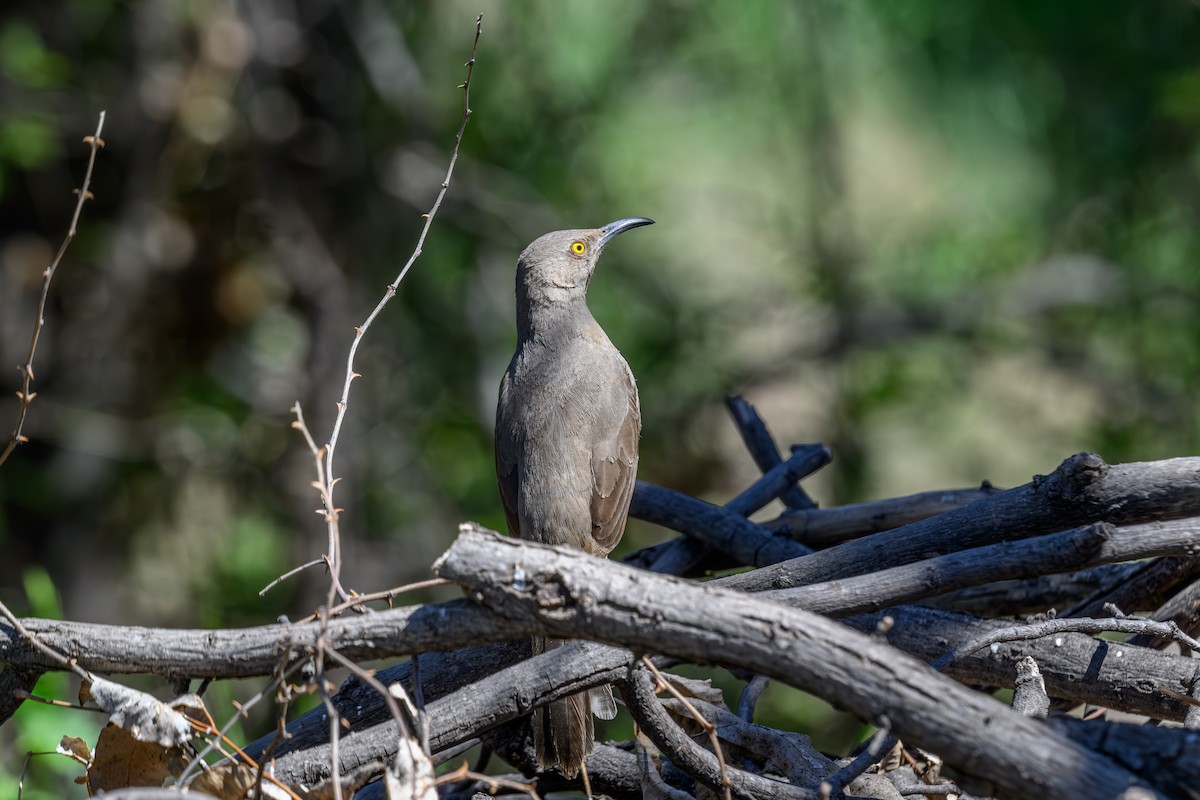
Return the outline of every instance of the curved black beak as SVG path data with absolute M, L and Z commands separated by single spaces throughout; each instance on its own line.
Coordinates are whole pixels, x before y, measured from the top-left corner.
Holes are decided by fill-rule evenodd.
M 610 223 L 600 228 L 601 234 L 598 244 L 602 247 L 619 234 L 637 227 L 654 224 L 653 220 L 641 217 L 625 218 Z

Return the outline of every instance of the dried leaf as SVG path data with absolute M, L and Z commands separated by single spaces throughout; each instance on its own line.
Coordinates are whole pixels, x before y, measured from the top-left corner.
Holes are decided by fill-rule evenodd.
M 139 741 L 121 726 L 111 723 L 101 731 L 96 744 L 91 766 L 88 771 L 87 782 L 90 795 L 121 788 L 137 786 L 161 787 L 168 777 L 178 777 L 186 763 L 186 757 L 181 746 L 165 746 L 151 742 Z
M 63 736 L 55 751 L 69 757 L 75 760 L 86 767 L 90 764 L 92 756 L 91 750 L 87 744 L 82 738 L 77 737 Z
M 218 765 L 204 772 L 189 784 L 189 789 L 225 800 L 242 800 L 253 790 L 256 783 L 256 770 L 241 763 L 232 762 Z M 264 781 L 264 791 L 268 784 Z

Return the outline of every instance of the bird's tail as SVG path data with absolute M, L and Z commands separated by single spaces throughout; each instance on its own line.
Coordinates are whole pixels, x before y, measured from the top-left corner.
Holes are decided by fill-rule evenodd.
M 554 702 L 535 710 L 533 716 L 533 741 L 539 771 L 547 771 L 557 767 L 564 776 L 572 778 L 579 774 L 585 760 L 594 748 L 595 734 L 592 713 L 607 720 L 615 716 L 616 708 L 609 686 L 585 691 Z M 536 655 L 566 644 L 567 640 L 534 638 L 532 652 Z

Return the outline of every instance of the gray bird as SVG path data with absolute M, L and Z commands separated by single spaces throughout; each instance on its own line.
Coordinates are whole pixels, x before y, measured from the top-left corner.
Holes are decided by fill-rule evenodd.
M 500 386 L 495 433 L 496 467 L 499 491 L 511 534 L 535 542 L 569 545 L 605 558 L 618 543 L 624 531 L 635 480 L 640 429 L 639 399 L 632 371 L 586 307 L 586 292 L 602 249 L 619 233 L 654 222 L 645 218 L 625 218 L 599 228 L 550 232 L 531 243 L 519 257 L 516 278 L 517 348 Z M 533 724 L 534 744 L 541 771 L 558 767 L 568 778 L 577 775 L 595 743 L 591 713 L 609 720 L 617 713 L 610 688 L 602 687 L 555 702 L 534 712 Z M 563 639 L 534 639 L 534 654 L 562 645 Z

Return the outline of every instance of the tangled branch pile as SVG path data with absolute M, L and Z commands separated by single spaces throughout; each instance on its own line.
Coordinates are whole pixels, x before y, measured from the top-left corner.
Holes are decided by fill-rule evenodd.
M 394 772 L 398 752 L 425 747 L 436 763 L 479 741 L 528 775 L 533 764 L 525 716 L 537 705 L 595 686 L 615 683 L 638 727 L 637 741 L 600 744 L 587 764 L 592 790 L 616 797 L 819 797 L 916 795 L 1090 797 L 1193 796 L 1200 772 L 1195 695 L 1197 660 L 1164 651 L 1169 644 L 1196 647 L 1200 486 L 1200 457 L 1111 466 L 1089 453 L 1070 457 L 1054 473 L 1005 492 L 988 486 L 829 509 L 814 509 L 795 481 L 829 458 L 823 447 L 800 447 L 781 462 L 752 407 L 735 397 L 730 403 L 759 462 L 770 467 L 762 479 L 724 508 L 641 484 L 633 513 L 687 534 L 616 563 L 511 539 L 467 524 L 433 570 L 466 589 L 466 599 L 307 622 L 222 631 L 138 630 L 24 619 L 28 639 L 7 625 L 0 649 L 5 720 L 42 671 L 59 668 L 29 638 L 69 656 L 78 667 L 108 673 L 153 673 L 172 680 L 282 675 L 320 651 L 353 661 L 419 654 L 421 658 L 348 681 L 327 705 L 289 722 L 287 739 L 272 735 L 245 746 L 233 760 L 268 767 L 273 778 L 298 796 L 332 780 L 349 790 Z M 755 701 L 767 678 L 802 688 L 880 728 L 857 760 L 829 758 L 800 734 L 754 725 Z M 681 662 L 721 665 L 747 682 L 735 713 L 712 687 L 668 674 Z M 411 733 L 401 732 L 380 688 L 397 683 L 421 701 Z M 489 785 L 458 773 L 426 791 L 467 797 Z M 532 634 L 578 639 L 569 646 L 530 658 L 527 641 Z M 777 518 L 756 524 L 745 517 L 781 495 L 789 505 Z M 548 774 L 537 781 L 538 792 L 581 785 Z M 697 573 L 747 564 L 756 567 L 703 582 Z M 393 780 L 365 784 L 355 797 L 382 796 Z M 984 687 L 1013 688 L 1011 709 Z M 253 796 L 253 770 L 248 784 L 216 796 Z M 1100 630 L 1134 634 L 1129 640 L 1093 638 Z M 1090 710 L 1085 719 L 1060 713 L 1081 704 Z M 331 742 L 330 711 L 341 734 Z

